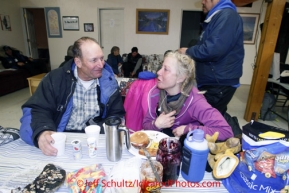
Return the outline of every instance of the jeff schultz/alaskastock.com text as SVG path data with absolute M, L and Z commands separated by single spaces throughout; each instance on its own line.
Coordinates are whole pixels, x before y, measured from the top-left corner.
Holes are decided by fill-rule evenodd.
M 90 181 L 84 180 L 86 181 L 80 180 L 77 181 L 77 184 L 79 187 L 86 186 L 92 187 L 91 186 L 97 187 L 100 182 L 101 184 L 101 186 L 104 187 L 134 187 L 141 186 L 141 181 L 137 180 L 130 181 L 130 180 L 115 181 L 113 180 L 106 180 L 102 179 L 101 181 L 99 180 Z M 173 183 L 175 187 L 179 187 L 196 188 L 209 188 L 220 187 L 221 185 L 221 183 L 217 181 L 203 181 L 199 183 L 195 183 L 186 181 L 167 181 L 166 183 L 150 182 L 149 184 L 150 186 L 154 186 L 156 185 L 162 187 L 171 187 Z

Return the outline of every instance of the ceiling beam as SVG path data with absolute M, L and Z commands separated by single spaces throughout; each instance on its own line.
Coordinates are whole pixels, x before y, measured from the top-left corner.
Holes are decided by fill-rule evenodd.
M 232 1 L 236 6 L 241 7 L 254 2 L 258 0 L 232 0 Z

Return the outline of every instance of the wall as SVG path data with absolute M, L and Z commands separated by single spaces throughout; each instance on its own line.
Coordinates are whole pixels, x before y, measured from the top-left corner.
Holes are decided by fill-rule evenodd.
M 71 0 L 51 0 L 47 1 L 41 0 L 0 0 L 1 4 L 0 13 L 8 13 L 13 17 L 12 30 L 15 25 L 19 25 L 20 11 L 20 7 L 31 8 L 56 7 L 60 7 L 60 12 L 61 16 L 79 16 L 80 27 L 80 31 L 62 31 L 63 35 L 63 38 L 49 38 L 48 41 L 51 64 L 52 69 L 57 68 L 66 54 L 67 47 L 80 37 L 88 35 L 98 39 L 98 8 L 123 8 L 125 21 L 124 27 L 125 31 L 124 42 L 124 52 L 130 52 L 130 49 L 134 46 L 138 46 L 140 54 L 149 54 L 156 53 L 161 54 L 169 49 L 173 50 L 178 48 L 180 44 L 181 23 L 182 13 L 183 10 L 201 10 L 201 0 L 148 0 L 144 1 L 140 0 Z M 136 34 L 135 31 L 136 8 L 159 9 L 170 9 L 170 18 L 169 35 L 156 35 Z M 251 82 L 253 71 L 252 67 L 257 51 L 255 45 L 245 45 L 245 56 L 243 68 L 243 75 L 241 79 L 241 84 L 251 84 Z M 262 0 L 256 1 L 251 8 L 246 7 L 238 8 L 238 13 L 260 13 L 260 10 L 263 10 L 260 19 L 264 18 L 267 4 L 266 3 L 262 5 Z M 83 23 L 94 23 L 95 27 L 95 31 L 88 34 L 83 30 Z M 18 47 L 24 50 L 22 44 L 24 40 L 20 38 L 21 40 Z M 9 34 L 9 37 L 12 37 L 11 32 L 5 32 L 5 34 Z M 23 36 L 23 32 L 19 32 L 18 36 Z M 0 39 L 2 35 L 2 31 L 0 31 Z M 2 6 L 2 2 L 4 2 L 4 6 Z M 14 2 L 12 4 L 7 2 Z
M 3 31 L 0 25 L 0 46 L 5 45 L 9 45 L 9 46 L 17 48 L 23 52 L 25 51 L 24 40 L 23 32 L 23 28 L 21 20 L 20 5 L 20 0 L 0 0 L 0 14 L 7 15 L 9 15 L 11 27 L 11 31 Z

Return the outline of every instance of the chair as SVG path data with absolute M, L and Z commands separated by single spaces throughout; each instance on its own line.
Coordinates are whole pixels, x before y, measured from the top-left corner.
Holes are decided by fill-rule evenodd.
M 275 80 L 271 78 L 269 78 L 267 87 L 267 89 L 269 84 L 269 89 L 271 93 L 275 95 L 275 101 L 273 105 L 269 108 L 265 114 L 263 119 L 265 120 L 266 116 L 269 112 L 272 112 L 281 118 L 287 121 L 288 123 L 288 129 L 289 127 L 289 106 L 287 106 L 287 113 L 286 117 L 285 117 L 278 113 L 272 108 L 277 107 L 281 107 L 283 108 L 285 107 L 288 100 L 289 94 L 289 84 L 285 83 L 281 83 L 280 80 Z M 281 102 L 282 104 L 282 106 L 278 105 L 278 106 L 276 104 Z
M 153 79 L 145 80 L 139 79 L 135 80 L 131 85 L 125 98 L 124 105 L 124 106 L 126 113 L 125 118 L 126 122 L 126 126 L 130 131 L 131 132 L 135 132 L 141 130 L 142 130 L 142 123 L 143 119 L 146 115 L 148 108 L 148 103 L 147 98 L 149 91 L 152 87 L 156 85 L 157 81 L 156 77 Z

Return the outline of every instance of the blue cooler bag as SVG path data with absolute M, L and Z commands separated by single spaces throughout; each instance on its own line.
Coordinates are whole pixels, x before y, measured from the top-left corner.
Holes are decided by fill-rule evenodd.
M 243 127 L 242 144 L 242 148 L 243 152 L 238 155 L 240 161 L 238 165 L 232 174 L 227 178 L 221 181 L 223 184 L 230 193 L 253 193 L 257 192 L 272 193 L 280 193 L 283 188 L 287 185 L 289 185 L 289 141 L 282 139 L 283 140 L 263 139 L 258 141 L 253 140 L 256 138 L 249 137 L 244 134 L 244 127 L 247 126 L 251 127 L 250 129 L 254 130 L 254 127 L 252 123 L 249 123 Z M 270 130 L 270 126 L 263 124 L 262 123 L 262 127 Z M 257 126 L 259 127 L 261 123 L 258 123 Z M 283 192 L 289 192 L 288 190 Z

